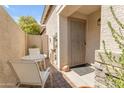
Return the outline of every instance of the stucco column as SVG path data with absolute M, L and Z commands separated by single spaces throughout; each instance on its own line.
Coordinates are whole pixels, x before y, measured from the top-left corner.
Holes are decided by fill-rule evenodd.
M 68 63 L 68 24 L 67 17 L 66 17 L 59 15 L 58 16 L 59 23 L 58 34 L 58 62 L 59 64 L 58 65 L 60 69 L 65 65 L 69 64 Z

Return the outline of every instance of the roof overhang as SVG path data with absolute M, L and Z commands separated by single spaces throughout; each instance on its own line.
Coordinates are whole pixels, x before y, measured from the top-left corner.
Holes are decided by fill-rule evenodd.
M 43 31 L 46 29 L 46 25 L 45 24 L 49 16 L 51 10 L 53 6 L 54 5 L 45 5 L 44 11 L 42 16 L 41 19 L 41 23 L 40 21 L 41 25 L 41 34 L 42 32 Z
M 45 24 L 47 18 L 48 18 L 50 10 L 51 10 L 52 6 L 53 5 L 46 5 L 44 9 L 43 15 L 41 19 L 41 24 Z

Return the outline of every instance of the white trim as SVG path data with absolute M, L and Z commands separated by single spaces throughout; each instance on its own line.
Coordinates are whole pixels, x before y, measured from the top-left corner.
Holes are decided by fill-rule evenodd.
M 57 60 L 58 66 L 57 66 L 60 71 L 60 20 L 59 22 L 60 18 L 58 17 L 60 17 L 58 13 L 57 14 L 58 27 L 57 25 L 58 29 L 57 34 L 58 43 L 58 47 L 57 50 L 58 48 L 57 55 Z
M 58 14 L 62 13 L 60 12 L 68 5 L 60 5 L 62 6 L 57 6 L 57 10 L 56 13 Z

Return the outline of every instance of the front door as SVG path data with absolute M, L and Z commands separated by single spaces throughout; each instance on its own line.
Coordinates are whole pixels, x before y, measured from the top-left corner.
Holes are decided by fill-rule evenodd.
M 70 64 L 71 68 L 73 66 L 80 65 L 85 63 L 85 44 L 86 46 L 85 39 L 85 30 L 86 22 L 78 19 L 70 19 L 70 42 L 71 40 L 70 45 L 71 43 L 70 48 L 70 50 L 71 54 L 70 52 L 71 57 Z

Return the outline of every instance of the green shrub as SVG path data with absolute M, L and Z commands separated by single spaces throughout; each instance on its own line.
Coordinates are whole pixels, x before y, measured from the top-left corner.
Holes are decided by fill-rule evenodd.
M 118 46 L 121 51 L 121 53 L 119 57 L 119 60 L 117 60 L 115 56 L 112 55 L 112 51 L 107 52 L 109 51 L 107 51 L 105 41 L 103 41 L 103 46 L 105 54 L 105 55 L 110 62 L 110 64 L 114 62 L 115 63 L 119 64 L 121 67 L 122 68 L 113 67 L 115 66 L 111 65 L 112 68 L 116 74 L 116 76 L 112 75 L 114 74 L 110 72 L 112 71 L 109 71 L 109 67 L 110 66 L 106 65 L 106 70 L 108 71 L 108 75 L 105 76 L 107 76 L 106 79 L 106 83 L 108 87 L 111 87 L 124 88 L 124 37 L 122 33 L 122 30 L 124 30 L 124 25 L 116 16 L 113 8 L 111 5 L 110 10 L 115 21 L 119 27 L 119 31 L 115 30 L 116 29 L 112 26 L 112 22 L 108 21 L 108 27 L 109 27 L 113 37 L 115 41 L 118 45 Z M 105 59 L 103 59 L 103 57 L 100 53 L 99 55 L 101 59 L 103 63 L 104 61 L 105 63 Z
M 39 48 L 35 45 L 33 45 L 29 48 Z

